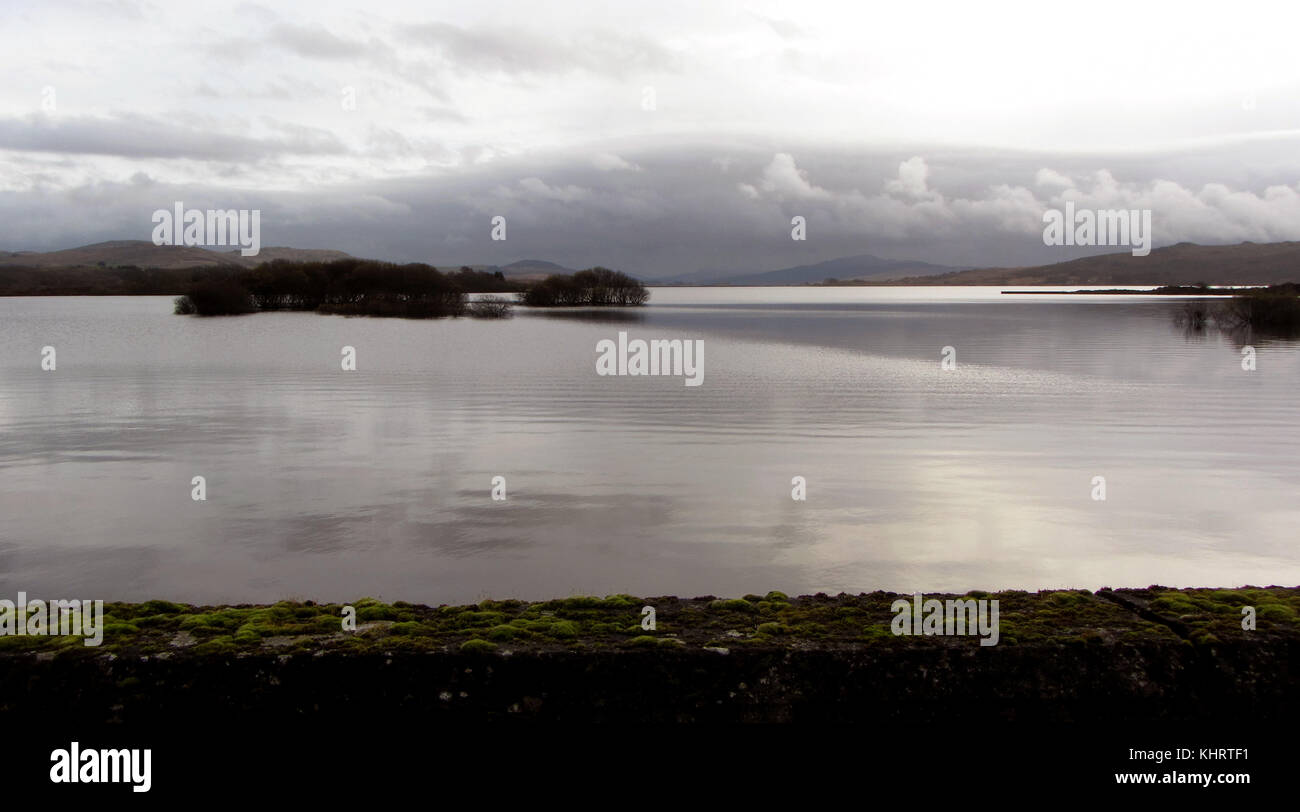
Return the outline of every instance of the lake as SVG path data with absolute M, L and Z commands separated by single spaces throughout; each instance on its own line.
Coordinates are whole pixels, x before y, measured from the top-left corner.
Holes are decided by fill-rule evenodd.
M 414 321 L 277 313 L 214 319 L 174 316 L 170 297 L 0 298 L 0 597 L 159 599 L 204 603 L 372 597 L 430 603 L 611 593 L 739 596 L 751 592 L 928 591 L 1300 583 L 1300 436 L 1295 399 L 1300 387 L 1300 345 L 1258 340 L 1255 371 L 1243 370 L 1240 346 L 1220 333 L 1186 334 L 1172 320 L 1181 303 L 1163 296 L 1003 296 L 998 288 L 657 288 L 644 309 L 596 312 L 520 311 L 509 321 Z M 623 331 L 633 339 L 701 339 L 704 347 L 702 386 L 685 386 L 682 376 L 597 376 L 597 343 Z M 341 369 L 342 347 L 356 348 L 356 372 Z M 40 369 L 44 346 L 56 349 L 57 370 Z M 790 498 L 795 476 L 806 480 L 806 501 Z M 206 501 L 191 499 L 195 476 L 205 477 Z M 942 348 L 955 350 L 956 369 L 941 369 Z M 506 499 L 491 498 L 497 476 L 505 478 Z M 1105 477 L 1105 500 L 1094 499 L 1097 476 Z

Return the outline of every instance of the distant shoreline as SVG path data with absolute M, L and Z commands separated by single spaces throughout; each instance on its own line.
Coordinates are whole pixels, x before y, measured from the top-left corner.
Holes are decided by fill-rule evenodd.
M 1243 291 L 1263 289 L 1268 286 L 1240 285 L 1242 286 L 1163 286 L 1152 289 L 1088 289 L 1065 291 L 1027 290 L 1001 290 L 1002 295 L 1036 295 L 1053 294 L 1076 295 L 1167 295 L 1190 296 L 1234 296 Z

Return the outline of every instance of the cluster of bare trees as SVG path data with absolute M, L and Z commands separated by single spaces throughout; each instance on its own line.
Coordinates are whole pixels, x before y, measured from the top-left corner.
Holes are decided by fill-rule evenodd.
M 1286 283 L 1242 292 L 1220 301 L 1190 300 L 1175 315 L 1175 322 L 1190 331 L 1201 331 L 1212 325 L 1238 335 L 1254 333 L 1266 337 L 1292 338 L 1300 336 L 1300 283 Z
M 214 278 L 195 281 L 176 303 L 176 312 L 204 315 L 226 315 L 265 310 L 303 310 L 343 314 L 433 318 L 466 314 L 500 316 L 500 308 L 469 306 L 467 292 L 520 290 L 523 286 L 507 281 L 500 272 L 491 273 L 464 268 L 447 275 L 424 263 L 400 264 L 349 258 L 325 262 L 300 262 L 277 260 Z
M 623 273 L 601 267 L 597 267 L 568 275 L 552 275 L 524 292 L 523 303 L 530 306 L 543 307 L 588 306 L 640 306 L 649 299 L 649 292 L 641 282 Z
M 432 318 L 463 315 L 497 318 L 510 315 L 510 300 L 498 298 L 469 303 L 467 293 L 522 291 L 524 304 L 539 307 L 587 306 L 635 306 L 645 304 L 650 294 L 640 282 L 620 272 L 598 267 L 568 275 L 554 275 L 526 289 L 497 272 L 476 271 L 466 267 L 448 275 L 424 263 L 403 264 L 349 258 L 323 262 L 297 262 L 279 259 L 253 268 L 196 279 L 176 302 L 176 313 L 207 315 L 227 315 L 267 310 L 301 310 L 340 314 Z

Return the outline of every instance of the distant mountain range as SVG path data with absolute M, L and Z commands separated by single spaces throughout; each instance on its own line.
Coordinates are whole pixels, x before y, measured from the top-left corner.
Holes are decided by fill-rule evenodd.
M 179 269 L 234 265 L 250 267 L 275 259 L 284 259 L 296 261 L 325 261 L 350 257 L 345 252 L 320 249 L 300 249 L 285 247 L 263 247 L 256 257 L 242 257 L 238 248 L 227 251 L 188 246 L 159 246 L 144 240 L 119 240 L 98 243 L 75 248 L 48 252 L 0 252 L 0 266 L 57 267 L 79 267 L 90 266 L 113 267 L 133 265 L 144 268 Z
M 800 285 L 828 280 L 862 280 L 872 284 L 930 285 L 1068 285 L 1091 286 L 1124 285 L 1228 285 L 1271 284 L 1300 281 L 1300 242 L 1260 243 L 1247 242 L 1234 245 L 1202 245 L 1183 243 L 1155 249 L 1146 257 L 1137 257 L 1126 251 L 1087 257 L 1049 265 L 1006 268 L 959 268 L 915 261 L 886 259 L 866 254 L 765 272 L 703 271 L 642 280 L 649 284 Z M 186 246 L 157 246 L 146 240 L 118 240 L 49 252 L 0 252 L 0 267 L 76 268 L 136 266 L 141 268 L 184 269 L 231 265 L 250 267 L 275 259 L 298 261 L 328 261 L 351 256 L 339 250 L 263 247 L 256 257 L 242 257 L 237 248 L 228 251 Z M 535 281 L 551 274 L 573 274 L 576 270 L 545 260 L 525 259 L 504 266 L 473 265 L 474 270 L 499 271 L 512 280 Z M 461 266 L 437 266 L 447 271 Z
M 657 284 L 711 285 L 798 285 L 823 282 L 828 279 L 881 281 L 891 279 L 955 273 L 963 271 L 970 267 L 945 266 L 910 260 L 892 260 L 865 254 L 764 272 L 728 271 L 700 271 L 647 280 Z
M 1212 285 L 1264 285 L 1300 281 L 1300 242 L 1259 243 L 1247 242 L 1234 245 L 1200 245 L 1184 242 L 1154 250 L 1146 257 L 1133 256 L 1130 251 L 1088 257 L 1049 265 L 1018 268 L 983 268 L 940 275 L 928 275 L 899 280 L 898 285 L 1079 285 L 1083 286 L 1207 284 Z
M 529 259 L 515 262 L 505 266 L 492 266 L 487 269 L 493 271 L 500 270 L 509 279 L 524 281 L 537 281 L 553 274 L 570 274 L 577 273 L 576 269 L 569 268 L 547 261 Z
M 40 268 L 109 267 L 132 266 L 170 270 L 211 267 L 230 265 L 253 267 L 264 262 L 279 259 L 294 261 L 329 261 L 351 257 L 343 251 L 320 249 L 305 249 L 277 246 L 261 248 L 257 256 L 243 257 L 237 248 L 226 251 L 192 246 L 159 246 L 144 240 L 116 240 L 49 252 L 0 252 L 0 267 L 17 266 Z M 488 265 L 473 265 L 472 269 L 493 272 L 500 270 L 508 278 L 525 280 L 540 279 L 551 274 L 573 274 L 575 270 L 551 262 L 528 259 L 502 266 Z M 457 270 L 458 266 L 439 266 L 442 270 Z

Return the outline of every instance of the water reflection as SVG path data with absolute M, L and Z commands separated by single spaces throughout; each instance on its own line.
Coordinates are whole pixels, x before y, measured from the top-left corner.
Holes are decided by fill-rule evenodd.
M 639 324 L 646 322 L 646 315 L 643 310 L 624 308 L 521 308 L 516 312 L 536 317 L 561 320 L 570 320 L 600 323 Z
M 1231 337 L 1215 329 L 1169 332 L 1182 301 L 1145 297 L 1004 296 L 997 290 L 657 289 L 649 307 L 633 311 L 527 311 L 512 320 L 420 322 L 283 313 L 201 320 L 172 316 L 168 298 L 0 300 L 0 592 L 218 602 L 377 597 L 438 603 L 493 597 L 541 598 L 577 592 L 692 595 L 788 592 L 1288 583 L 1300 581 L 1294 538 L 1300 530 L 1300 437 L 1294 429 L 1300 343 L 1253 336 L 1259 371 L 1243 373 Z M 695 338 L 706 342 L 704 386 L 687 389 L 678 378 L 599 377 L 594 372 L 596 343 L 620 330 L 642 338 Z M 39 348 L 58 346 L 59 371 L 40 372 Z M 339 347 L 357 348 L 358 372 L 339 370 Z M 1108 501 L 1091 501 L 1091 478 L 1107 476 Z M 509 484 L 505 503 L 490 499 L 491 480 L 500 474 Z M 190 479 L 207 477 L 208 501 L 190 500 Z M 789 498 L 796 474 L 809 483 L 806 503 Z M 942 347 L 956 347 L 957 370 L 940 369 Z
M 1196 299 L 1184 302 L 1172 312 L 1173 324 L 1188 338 L 1203 338 L 1213 331 L 1227 338 L 1238 349 L 1248 346 L 1263 346 L 1273 343 L 1292 343 L 1300 340 L 1300 304 L 1290 302 L 1284 313 L 1258 313 L 1252 306 L 1259 307 L 1261 303 L 1230 297 L 1218 297 L 1214 299 Z

